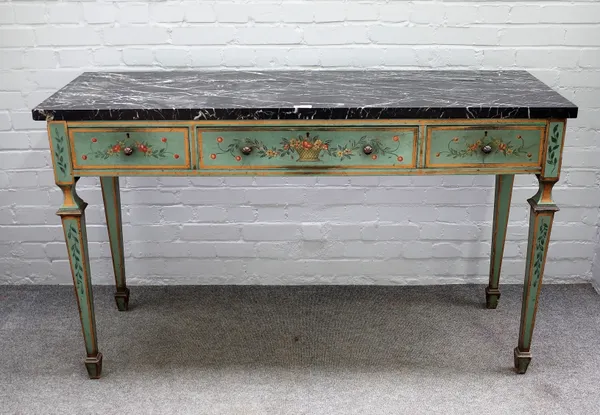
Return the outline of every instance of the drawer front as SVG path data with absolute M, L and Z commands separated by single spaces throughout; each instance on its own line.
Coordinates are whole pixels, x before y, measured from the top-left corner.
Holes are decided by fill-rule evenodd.
M 75 169 L 157 169 L 172 169 L 190 168 L 189 128 L 163 128 L 103 128 L 99 129 L 87 128 L 70 128 L 69 133 L 72 150 L 73 164 Z M 129 155 L 125 155 L 125 148 L 130 148 L 134 151 Z
M 348 129 L 341 128 L 289 129 L 279 127 L 275 129 L 264 128 L 216 130 L 218 129 L 197 129 L 200 168 L 209 169 L 272 169 L 329 168 L 353 169 L 412 168 L 416 167 L 417 127 Z M 245 146 L 251 149 L 250 154 L 245 154 L 242 150 Z
M 545 125 L 531 126 L 499 126 L 495 125 L 487 126 L 458 126 L 435 126 L 427 128 L 427 149 L 425 163 L 426 167 L 439 167 L 454 166 L 491 168 L 501 166 L 541 166 L 542 152 L 542 146 L 545 129 Z

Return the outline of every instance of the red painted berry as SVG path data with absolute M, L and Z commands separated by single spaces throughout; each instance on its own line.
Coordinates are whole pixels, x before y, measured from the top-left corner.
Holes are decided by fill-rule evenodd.
M 397 136 L 393 136 L 393 140 L 395 141 L 399 141 L 399 136 L 395 135 Z
M 216 160 L 216 154 L 212 154 L 211 153 L 210 158 L 214 160 L 215 158 Z
M 167 142 L 167 138 L 166 137 L 162 137 L 161 141 L 164 143 Z
M 375 160 L 377 159 L 377 155 L 372 155 L 372 159 Z
M 402 156 L 398 156 L 397 159 L 400 163 L 401 162 L 403 161 L 403 157 Z
M 178 154 L 174 154 L 173 158 L 174 157 L 176 159 L 177 159 L 181 156 Z
M 218 138 L 217 136 L 217 142 L 219 143 L 223 142 L 223 138 L 219 136 Z
M 97 143 L 97 138 L 95 137 L 94 137 L 90 140 L 95 143 L 96 141 Z
M 87 160 L 87 155 L 82 155 L 82 159 L 85 160 Z
M 241 156 L 237 156 L 235 157 L 236 161 L 240 161 L 241 160 Z

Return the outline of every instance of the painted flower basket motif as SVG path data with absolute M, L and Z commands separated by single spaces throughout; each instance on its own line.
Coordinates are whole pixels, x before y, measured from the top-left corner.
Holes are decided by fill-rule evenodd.
M 318 135 L 311 137 L 307 131 L 305 138 L 301 135 L 296 138 L 289 139 L 283 138 L 281 145 L 282 144 L 284 151 L 288 151 L 292 150 L 298 155 L 297 162 L 311 162 L 320 161 L 320 153 L 329 149 L 330 142 L 321 140 Z

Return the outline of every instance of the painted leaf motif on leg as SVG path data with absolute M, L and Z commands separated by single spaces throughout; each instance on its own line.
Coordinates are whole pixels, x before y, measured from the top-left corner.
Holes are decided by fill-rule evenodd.
M 541 277 L 541 270 L 543 261 L 545 244 L 546 244 L 548 229 L 548 224 L 545 222 L 541 222 L 539 229 L 539 234 L 537 239 L 535 248 L 534 269 L 532 285 L 533 287 L 537 287 L 538 284 Z
M 73 265 L 73 271 L 75 275 L 75 280 L 77 285 L 77 289 L 82 295 L 84 292 L 83 275 L 83 267 L 81 261 L 80 241 L 79 240 L 77 230 L 73 224 L 70 224 L 67 233 L 67 238 L 68 244 L 71 254 Z
M 55 135 L 54 137 L 56 145 L 54 156 L 55 161 L 60 171 L 64 174 L 66 174 L 66 163 L 64 159 L 63 153 L 65 149 L 64 137 L 59 132 L 58 128 L 55 128 Z
M 547 164 L 551 165 L 552 169 L 551 173 L 554 173 L 556 170 L 558 162 L 558 150 L 560 147 L 560 143 L 559 143 L 561 132 L 558 124 L 555 124 L 551 134 L 550 143 L 548 147 Z

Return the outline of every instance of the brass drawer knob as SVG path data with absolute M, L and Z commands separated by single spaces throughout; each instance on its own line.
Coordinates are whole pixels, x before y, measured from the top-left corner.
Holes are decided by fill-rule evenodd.
M 373 147 L 368 145 L 363 148 L 363 150 L 364 154 L 368 155 L 372 153 L 373 151 Z
M 245 155 L 249 155 L 252 151 L 252 147 L 248 146 L 245 146 L 241 148 L 241 152 Z
M 492 147 L 489 145 L 484 145 L 481 149 L 483 153 L 488 154 L 492 152 Z
M 123 151 L 126 156 L 130 156 L 132 153 L 133 155 L 134 149 L 131 147 L 125 147 L 123 150 Z

